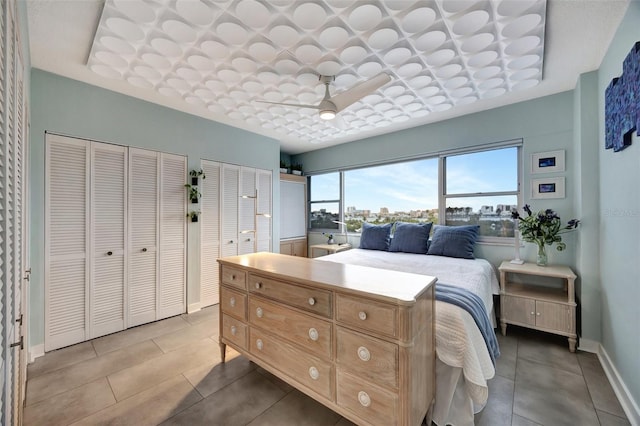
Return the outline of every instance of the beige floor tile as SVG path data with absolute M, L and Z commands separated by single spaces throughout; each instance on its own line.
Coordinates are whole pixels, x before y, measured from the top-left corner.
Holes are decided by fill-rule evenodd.
M 489 383 L 489 402 L 481 412 L 476 414 L 474 422 L 476 426 L 510 426 L 512 423 L 512 419 L 514 387 L 514 382 L 501 376 L 495 376 Z
M 128 367 L 142 363 L 152 358 L 160 356 L 162 352 L 153 341 L 148 340 L 137 344 L 115 351 L 106 354 L 102 356 L 86 360 L 49 373 L 38 376 L 30 380 L 27 389 L 27 395 L 26 402 L 28 406 L 40 401 L 90 382 Z
M 338 414 L 307 396 L 295 389 L 248 424 L 248 426 L 277 426 L 286 425 L 309 426 L 319 426 L 334 425 L 342 418 Z
M 597 426 L 599 423 L 583 377 L 580 375 L 527 360 L 519 358 L 516 373 L 513 413 L 542 424 L 558 426 L 565 425 Z
M 195 426 L 204 425 L 211 426 L 216 425 L 235 426 L 245 425 L 282 398 L 284 393 L 263 376 L 254 371 L 246 375 L 165 422 L 163 425 Z
M 147 390 L 100 411 L 73 424 L 73 426 L 120 425 L 150 426 L 156 425 L 188 408 L 202 399 L 200 395 L 188 382 L 183 376 L 179 375 Z
M 47 425 L 48 426 L 67 425 L 75 421 L 112 405 L 116 402 L 107 381 L 104 377 L 64 393 L 55 396 L 25 408 L 24 417 L 24 425 L 28 426 L 32 425 L 37 426 Z
M 213 364 L 219 360 L 218 344 L 207 338 L 200 341 L 152 359 L 144 363 L 121 370 L 108 376 L 109 382 L 118 401 L 122 400 L 158 384 L 174 376 L 199 366 Z
M 174 317 L 151 323 L 132 328 L 116 333 L 98 338 L 91 341 L 98 355 L 101 355 L 146 340 L 152 339 L 165 334 L 188 327 L 189 323 L 184 320 L 179 316 Z
M 517 348 L 518 338 L 513 335 L 502 336 L 498 331 L 497 335 L 500 351 L 500 357 L 498 357 L 496 364 L 496 374 L 511 380 L 515 380 L 515 374 L 517 354 Z
M 219 308 L 217 304 L 212 306 L 206 307 L 196 312 L 189 314 L 183 314 L 182 318 L 191 324 L 197 324 L 204 321 L 218 321 L 219 315 Z
M 601 410 L 619 417 L 626 418 L 624 411 L 611 386 L 597 356 L 593 354 L 581 352 L 578 357 L 579 362 L 592 399 L 594 406 L 597 410 Z
M 72 364 L 96 357 L 97 355 L 91 342 L 84 342 L 75 345 L 49 352 L 43 356 L 38 358 L 32 363 L 28 365 L 27 372 L 29 379 L 55 370 L 60 369 Z
M 571 353 L 568 346 L 567 339 L 563 337 L 540 332 L 535 332 L 519 338 L 518 343 L 518 360 L 525 359 L 573 373 L 578 374 L 582 374 L 576 353 Z
M 197 390 L 205 398 L 251 372 L 257 367 L 246 358 L 239 356 L 227 359 L 225 363 L 218 362 L 214 364 L 203 366 L 190 370 L 184 372 L 183 374 L 186 378 Z
M 198 341 L 218 333 L 218 322 L 216 321 L 209 320 L 197 323 L 186 328 L 162 335 L 153 339 L 156 344 L 166 353 L 188 344 Z
M 540 424 L 523 417 L 522 417 L 515 414 L 513 416 L 511 425 L 514 426 L 542 426 Z
M 631 426 L 630 422 L 628 421 L 626 417 L 619 417 L 603 411 L 597 410 L 597 413 L 601 426 Z

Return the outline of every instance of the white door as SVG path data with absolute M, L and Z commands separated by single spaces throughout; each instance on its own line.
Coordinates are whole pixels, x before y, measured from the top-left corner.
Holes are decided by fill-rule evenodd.
M 235 165 L 222 164 L 222 204 L 221 227 L 222 242 L 221 243 L 221 253 L 222 257 L 238 255 L 238 234 L 239 230 L 238 215 L 239 193 L 239 185 L 240 167 Z
M 201 166 L 207 178 L 199 180 L 202 194 L 201 203 L 202 214 L 200 218 L 201 244 L 200 301 L 202 307 L 219 303 L 219 268 L 217 260 L 220 256 L 220 179 L 221 167 L 220 163 L 203 160 Z
M 256 209 L 256 251 L 271 251 L 272 239 L 272 172 L 269 170 L 264 170 L 258 169 L 256 172 L 256 186 L 257 190 Z
M 45 190 L 45 258 L 45 352 L 86 340 L 88 338 L 86 328 L 88 312 L 84 308 L 89 305 L 86 287 L 89 280 L 89 258 L 88 254 L 89 242 L 89 180 L 90 146 L 87 141 L 48 134 L 45 141 L 46 158 L 45 163 L 46 175 Z
M 187 209 L 185 185 L 187 174 L 187 166 L 186 157 L 172 154 L 161 153 L 161 178 L 160 197 L 159 274 L 159 312 L 158 319 L 180 314 L 186 312 L 186 227 L 187 222 L 186 213 Z
M 158 210 L 159 199 L 158 195 L 160 156 L 159 152 L 133 148 L 129 148 L 129 189 L 128 193 L 129 205 L 129 264 L 128 295 L 127 299 L 128 315 L 127 328 L 153 321 L 157 319 L 158 289 L 158 264 L 157 260 L 158 254 L 157 246 L 158 234 Z
M 91 203 L 91 244 L 93 257 L 91 269 L 89 311 L 90 339 L 124 329 L 126 282 L 126 258 L 125 254 L 127 221 L 127 156 L 126 147 L 93 142 L 91 142 Z
M 239 243 L 238 250 L 238 254 L 246 254 L 255 252 L 256 220 L 256 170 L 253 168 L 241 167 L 240 172 L 240 179 L 239 184 L 240 190 L 238 219 L 239 221 L 239 233 L 238 237 Z

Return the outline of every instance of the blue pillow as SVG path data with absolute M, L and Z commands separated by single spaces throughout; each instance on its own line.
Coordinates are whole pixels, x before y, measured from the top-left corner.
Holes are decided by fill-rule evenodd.
M 396 222 L 396 227 L 390 246 L 389 251 L 394 252 L 401 252 L 421 254 L 426 254 L 428 250 L 429 235 L 432 226 L 431 222 L 421 224 L 398 222 Z
M 372 225 L 364 221 L 360 241 L 360 249 L 382 250 L 386 251 L 389 249 L 390 239 L 390 232 L 392 227 L 391 223 L 383 225 Z
M 470 225 L 468 226 L 439 226 L 435 227 L 431 243 L 428 250 L 427 254 L 467 259 L 474 259 L 474 247 L 478 237 L 479 225 Z

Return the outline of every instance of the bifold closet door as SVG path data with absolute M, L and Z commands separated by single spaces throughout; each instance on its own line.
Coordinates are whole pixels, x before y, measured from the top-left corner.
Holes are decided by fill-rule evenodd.
M 200 179 L 200 187 L 202 195 L 201 202 L 202 214 L 200 218 L 201 242 L 200 303 L 202 307 L 217 304 L 219 300 L 219 266 L 217 260 L 220 256 L 220 181 L 221 167 L 220 163 L 203 160 L 201 166 L 207 179 Z
M 258 169 L 256 172 L 256 186 L 257 190 L 256 209 L 256 251 L 271 251 L 272 235 L 272 172 L 268 170 L 262 170 Z
M 222 204 L 221 227 L 222 242 L 221 243 L 221 253 L 222 257 L 238 255 L 238 235 L 239 230 L 238 225 L 239 186 L 240 167 L 235 165 L 223 164 L 221 172 L 222 174 Z
M 129 148 L 129 222 L 130 226 L 129 253 L 128 308 L 128 317 L 127 326 L 130 327 L 157 320 L 158 304 L 158 251 L 157 247 L 158 233 L 158 214 L 159 196 L 158 198 L 160 156 L 158 152 L 140 149 Z
M 89 307 L 90 311 L 90 329 L 88 338 L 93 338 L 125 329 L 125 285 L 126 269 L 125 248 L 127 220 L 127 147 L 91 142 L 91 213 L 91 235 L 93 259 L 91 268 L 92 274 L 91 278 Z
M 241 167 L 240 172 L 240 180 L 239 217 L 238 254 L 246 254 L 255 252 L 256 222 L 256 168 Z

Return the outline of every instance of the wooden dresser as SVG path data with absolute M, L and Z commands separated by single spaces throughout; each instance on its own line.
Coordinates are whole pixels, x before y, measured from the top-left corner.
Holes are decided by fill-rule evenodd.
M 435 389 L 434 277 L 315 260 L 270 253 L 256 253 L 220 259 L 220 344 L 223 363 L 227 345 L 306 394 L 357 424 L 366 425 L 419 425 L 433 402 Z

